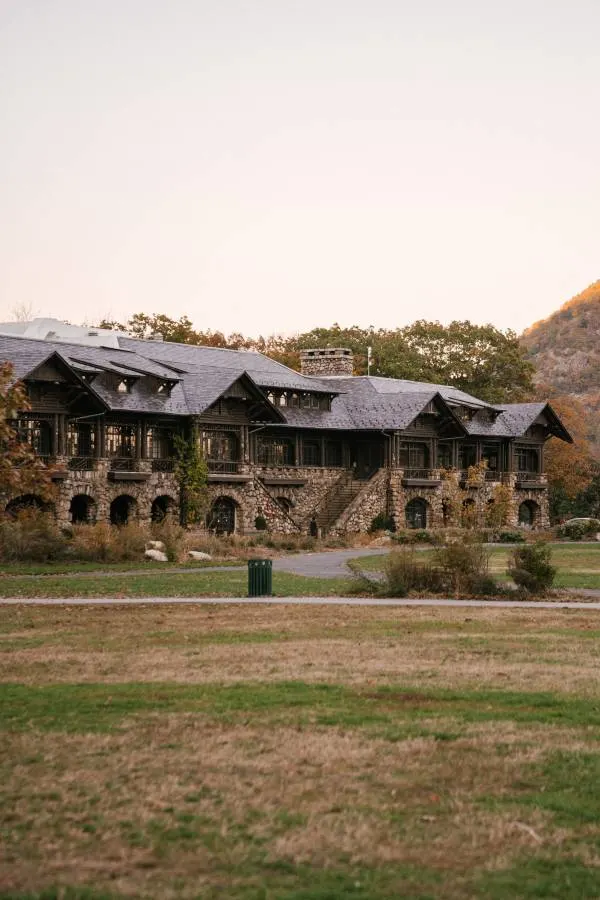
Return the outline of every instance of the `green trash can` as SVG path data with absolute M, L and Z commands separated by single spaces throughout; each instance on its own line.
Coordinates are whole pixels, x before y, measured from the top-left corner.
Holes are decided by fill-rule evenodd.
M 268 596 L 272 596 L 272 561 L 269 559 L 254 559 L 248 561 L 248 597 Z

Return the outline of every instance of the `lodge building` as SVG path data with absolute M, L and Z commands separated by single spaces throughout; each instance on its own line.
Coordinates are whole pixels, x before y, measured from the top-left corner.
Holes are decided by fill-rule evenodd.
M 158 334 L 146 341 L 108 330 L 78 328 L 47 318 L 25 323 L 0 323 L 0 360 L 12 363 L 15 378 L 25 384 L 31 409 L 13 413 L 20 437 L 51 465 L 57 488 L 56 515 L 59 523 L 108 521 L 118 525 L 132 519 L 144 522 L 179 515 L 179 489 L 174 473 L 174 437 L 180 435 L 199 442 L 209 470 L 207 527 L 219 532 L 251 533 L 259 526 L 286 533 L 365 531 L 379 513 L 393 520 L 396 526 L 427 528 L 456 523 L 460 514 L 447 500 L 451 477 L 461 492 L 461 505 L 484 524 L 497 499 L 499 485 L 509 490 L 508 524 L 542 528 L 548 524 L 547 482 L 544 473 L 544 444 L 551 437 L 571 442 L 569 434 L 547 402 L 492 405 L 452 387 L 387 378 L 352 375 L 352 352 L 343 348 L 320 348 L 301 352 L 302 371 L 298 373 L 258 353 L 164 342 Z M 10 513 L 36 497 L 0 497 L 1 506 Z

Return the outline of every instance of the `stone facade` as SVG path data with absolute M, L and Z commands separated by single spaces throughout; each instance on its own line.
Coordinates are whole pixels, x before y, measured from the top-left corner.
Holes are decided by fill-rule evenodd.
M 340 376 L 350 377 L 353 373 L 353 355 L 351 351 L 345 348 L 327 348 L 323 349 L 300 350 L 301 368 L 302 374 L 315 377 Z

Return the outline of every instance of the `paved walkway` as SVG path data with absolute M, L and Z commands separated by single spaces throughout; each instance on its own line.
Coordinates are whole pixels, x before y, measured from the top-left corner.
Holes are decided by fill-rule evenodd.
M 9 599 L 0 599 L 0 606 L 15 605 L 82 606 L 100 605 L 105 606 L 116 605 L 120 606 L 172 604 L 255 605 L 321 605 L 377 607 L 439 607 L 484 608 L 576 610 L 600 612 L 600 602 L 560 601 L 463 600 L 428 598 L 409 599 L 338 597 L 273 597 L 269 598 L 225 597 L 201 597 L 195 598 L 170 597 L 118 598 L 72 598 L 68 599 L 52 598 L 31 599 L 27 598 Z

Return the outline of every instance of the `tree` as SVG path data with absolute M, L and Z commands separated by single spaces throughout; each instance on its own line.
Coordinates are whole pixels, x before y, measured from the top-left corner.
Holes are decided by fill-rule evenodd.
M 178 435 L 174 436 L 175 459 L 174 474 L 179 486 L 180 498 L 180 523 L 183 527 L 198 522 L 206 509 L 207 495 L 208 468 L 202 456 L 196 434 L 193 432 L 189 438 Z
M 491 403 L 516 402 L 529 399 L 534 393 L 533 377 L 535 369 L 526 359 L 515 332 L 509 330 L 503 332 L 491 325 L 475 325 L 468 321 L 453 321 L 447 327 L 438 322 L 420 320 L 400 330 L 409 350 L 415 351 L 421 359 L 420 379 L 454 386 Z
M 355 375 L 367 375 L 367 348 L 372 347 L 370 375 L 446 384 L 457 387 L 491 403 L 514 402 L 530 398 L 533 393 L 533 365 L 527 361 L 514 331 L 503 332 L 490 325 L 478 326 L 466 321 L 454 321 L 449 325 L 421 320 L 403 328 L 389 329 L 355 326 L 343 327 L 335 322 L 330 328 L 319 327 L 291 337 L 275 334 L 267 337 L 249 338 L 236 332 L 226 336 L 220 331 L 196 331 L 186 315 L 176 321 L 163 314 L 135 313 L 125 326 L 116 326 L 141 339 L 157 331 L 168 341 L 234 349 L 255 349 L 296 370 L 300 370 L 300 350 L 321 347 L 344 347 L 353 351 Z M 101 327 L 115 327 L 115 322 L 100 322 Z
M 547 446 L 545 454 L 545 469 L 551 488 L 572 500 L 589 485 L 594 473 L 594 461 L 592 457 L 590 444 L 587 437 L 588 429 L 586 409 L 573 396 L 563 397 L 551 398 L 551 405 L 573 438 L 573 445 L 553 438 Z
M 10 421 L 15 419 L 18 412 L 30 409 L 24 385 L 14 381 L 13 368 L 10 363 L 2 363 L 0 368 L 0 496 L 6 499 L 17 496 L 32 494 L 46 500 L 51 500 L 54 492 L 52 478 L 52 469 L 45 465 L 43 461 L 37 457 L 32 447 L 19 439 L 18 431 Z

